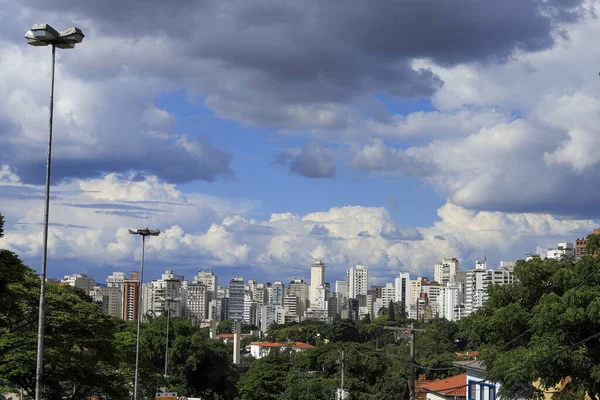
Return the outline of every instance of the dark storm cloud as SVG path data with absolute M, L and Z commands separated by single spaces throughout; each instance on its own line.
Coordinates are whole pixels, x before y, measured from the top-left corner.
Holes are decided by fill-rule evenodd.
M 285 105 L 325 105 L 331 103 L 346 105 L 353 100 L 379 91 L 402 97 L 431 95 L 443 83 L 428 70 L 414 71 L 409 64 L 415 58 L 428 58 L 445 65 L 477 61 L 504 61 L 516 51 L 535 51 L 551 47 L 563 23 L 576 21 L 582 14 L 582 0 L 507 0 L 502 2 L 487 0 L 442 1 L 432 0 L 326 1 L 308 0 L 303 2 L 255 0 L 233 1 L 180 1 L 176 6 L 159 0 L 122 2 L 114 0 L 98 2 L 47 1 L 35 0 L 27 3 L 29 7 L 56 13 L 57 19 L 63 13 L 76 22 L 90 24 L 88 41 L 111 35 L 133 39 L 145 36 L 152 38 L 166 37 L 172 53 L 169 58 L 173 66 L 186 65 L 185 74 L 178 68 L 165 67 L 165 55 L 152 55 L 156 60 L 150 63 L 119 60 L 118 65 L 133 63 L 138 70 L 172 75 L 196 88 L 207 101 L 207 105 L 223 116 L 251 123 L 297 128 Z
M 336 167 L 335 163 L 322 144 L 316 141 L 310 141 L 304 144 L 299 154 L 294 155 L 284 152 L 277 155 L 274 162 L 288 167 L 292 173 L 309 178 L 332 178 L 336 176 Z
M 232 155 L 205 142 L 176 143 L 171 139 L 149 138 L 148 133 L 172 134 L 161 115 L 147 125 L 132 123 L 141 120 L 158 95 L 174 88 L 187 87 L 193 96 L 198 95 L 217 116 L 249 124 L 285 129 L 327 128 L 340 129 L 352 124 L 351 109 L 362 99 L 381 93 L 400 98 L 432 95 L 444 83 L 429 70 L 414 70 L 411 63 L 416 58 L 427 58 L 444 65 L 472 62 L 503 62 L 516 51 L 535 51 L 551 47 L 564 24 L 582 18 L 582 0 L 506 0 L 502 2 L 487 0 L 441 1 L 437 0 L 371 1 L 345 0 L 318 1 L 216 0 L 184 0 L 172 3 L 159 0 L 51 1 L 33 0 L 26 2 L 8 0 L 0 14 L 17 16 L 2 27 L 2 38 L 23 44 L 23 31 L 32 24 L 46 21 L 59 28 L 78 24 L 87 35 L 81 46 L 63 61 L 59 55 L 60 68 L 76 77 L 98 85 L 98 105 L 94 109 L 94 122 L 78 128 L 94 142 L 78 154 L 55 153 L 53 175 L 57 183 L 61 178 L 98 176 L 106 172 L 137 172 L 156 175 L 169 182 L 180 183 L 234 177 L 231 168 Z M 30 183 L 43 183 L 44 157 L 32 159 L 29 147 L 11 148 L 1 137 L 24 136 L 17 124 L 9 125 L 0 117 L 0 160 L 18 169 L 22 181 Z M 296 174 L 309 177 L 332 177 L 336 174 L 334 161 L 326 156 L 321 145 L 310 144 L 299 156 L 282 156 L 281 162 Z
M 328 228 L 323 225 L 314 225 L 311 229 L 310 234 L 312 236 L 329 236 L 330 232 Z

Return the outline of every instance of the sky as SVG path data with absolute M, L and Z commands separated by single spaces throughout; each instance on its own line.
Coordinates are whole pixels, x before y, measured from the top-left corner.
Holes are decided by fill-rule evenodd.
M 433 265 L 443 257 L 459 257 L 461 270 L 473 268 L 475 259 L 486 257 L 491 268 L 503 260 L 516 260 L 586 235 L 599 226 L 600 142 L 600 46 L 600 5 L 594 0 L 464 0 L 446 3 L 435 0 L 302 0 L 181 0 L 176 3 L 152 0 L 86 2 L 0 0 L 0 211 L 7 221 L 0 247 L 15 251 L 30 267 L 40 270 L 51 63 L 51 49 L 28 46 L 22 36 L 35 23 L 48 23 L 59 30 L 77 25 L 87 36 L 74 50 L 57 50 L 48 266 L 48 277 L 84 272 L 102 283 L 112 271 L 139 271 L 141 239 L 126 232 L 128 227 L 160 228 L 162 235 L 147 239 L 145 273 L 152 280 L 168 269 L 191 278 L 197 270 L 213 270 L 225 284 L 233 276 L 269 282 L 310 277 L 309 265 L 319 257 L 326 265 L 326 281 L 344 278 L 346 268 L 362 262 L 369 270 L 371 284 L 390 282 L 401 271 L 433 278 Z

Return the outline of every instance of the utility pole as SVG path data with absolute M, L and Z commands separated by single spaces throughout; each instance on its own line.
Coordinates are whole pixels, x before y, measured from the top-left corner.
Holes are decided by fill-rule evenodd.
M 415 391 L 415 360 L 416 356 L 415 345 L 415 332 L 422 332 L 426 330 L 422 329 L 414 329 L 414 323 L 411 323 L 409 327 L 390 327 L 386 326 L 384 329 L 391 330 L 396 333 L 396 337 L 401 338 L 402 336 L 406 336 L 405 331 L 409 331 L 410 347 L 410 373 L 409 386 L 410 400 L 415 400 L 416 396 Z
M 338 353 L 339 352 L 341 357 L 340 360 L 340 367 L 341 380 L 339 392 L 338 396 L 336 396 L 336 400 L 343 400 L 347 397 L 345 397 L 344 385 L 344 381 L 345 375 L 344 377 L 345 369 L 345 350 L 343 346 L 342 349 L 338 349 Z

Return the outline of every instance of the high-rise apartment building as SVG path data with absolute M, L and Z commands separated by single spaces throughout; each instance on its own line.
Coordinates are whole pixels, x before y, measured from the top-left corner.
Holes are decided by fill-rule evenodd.
M 184 313 L 186 317 L 190 319 L 195 323 L 204 321 L 209 319 L 209 293 L 213 291 L 208 287 L 201 283 L 188 283 L 185 280 L 182 287 L 182 297 L 184 301 Z
M 368 269 L 364 267 L 360 262 L 355 267 L 351 267 L 347 269 L 348 295 L 349 298 L 356 298 L 360 295 L 366 295 L 368 290 Z
M 459 268 L 459 262 L 457 258 L 443 258 L 441 262 L 435 264 L 434 269 L 434 280 L 440 284 L 445 284 L 449 282 L 454 282 L 456 273 Z
M 153 281 L 143 286 L 143 306 L 142 311 L 144 315 L 149 314 L 156 316 L 162 315 L 167 309 L 167 303 L 170 309 L 170 315 L 173 317 L 182 317 L 182 302 L 184 303 L 186 299 L 182 299 L 183 295 L 182 290 L 183 276 L 174 274 L 172 270 L 167 270 L 161 276 L 161 278 Z
M 117 271 L 119 272 L 114 272 L 109 276 L 107 277 L 106 282 L 106 287 L 117 287 L 121 289 L 123 288 L 123 284 L 126 279 L 125 273 L 123 272 Z
M 303 316 L 306 310 L 308 305 L 309 289 L 304 280 L 296 278 L 291 281 L 289 287 L 288 294 L 298 297 L 298 316 Z
M 396 288 L 395 288 L 393 283 L 386 283 L 386 285 L 382 287 L 381 292 L 381 299 L 382 299 L 381 303 L 382 307 L 389 307 L 390 302 L 396 302 Z M 379 309 L 375 310 L 374 311 L 374 315 L 378 315 L 380 310 Z
M 69 286 L 76 287 L 83 290 L 87 294 L 89 295 L 91 290 L 97 285 L 96 281 L 85 274 L 72 274 L 64 276 L 64 277 L 60 283 L 61 286 Z
M 229 289 L 229 320 L 238 321 L 242 321 L 243 319 L 244 308 L 245 292 L 245 285 L 242 277 L 237 277 L 231 279 Z
M 101 311 L 117 318 L 123 318 L 123 295 L 121 287 L 95 286 L 90 292 L 90 297 L 99 304 Z
M 312 303 L 316 302 L 317 296 L 317 287 L 324 284 L 325 272 L 325 264 L 320 260 L 316 260 L 314 264 L 311 265 L 311 271 L 310 294 L 310 302 L 312 307 Z
M 398 277 L 395 280 L 395 303 L 403 304 L 405 309 L 406 315 L 408 315 L 410 311 L 410 305 L 411 283 L 410 276 L 409 272 L 400 272 Z
M 127 321 L 137 320 L 139 307 L 141 306 L 138 301 L 139 296 L 141 288 L 140 283 L 137 272 L 132 272 L 129 279 L 125 279 L 123 283 L 123 314 L 122 318 Z
M 558 260 L 565 256 L 576 256 L 576 251 L 575 246 L 571 243 L 565 242 L 561 242 L 563 243 L 558 243 L 557 248 L 553 249 L 548 249 L 547 254 L 547 258 L 550 258 Z
M 286 289 L 284 284 L 282 282 L 278 281 L 279 282 L 274 282 L 272 285 L 271 300 L 271 304 L 275 306 L 282 306 L 283 304 L 283 298 L 285 297 L 285 293 Z
M 339 299 L 345 303 L 347 303 L 346 302 L 348 298 L 348 281 L 346 280 L 336 280 L 335 283 L 335 292 L 334 292 Z
M 194 276 L 192 283 L 195 284 L 199 284 L 204 285 L 207 289 L 207 296 L 209 301 L 216 299 L 216 293 L 218 285 L 218 277 L 214 275 L 213 271 L 205 271 L 199 270 L 196 276 Z
M 424 277 L 419 277 L 415 279 L 410 281 L 410 296 L 409 300 L 411 306 L 417 304 L 418 299 L 419 299 L 422 288 L 428 281 L 428 279 Z

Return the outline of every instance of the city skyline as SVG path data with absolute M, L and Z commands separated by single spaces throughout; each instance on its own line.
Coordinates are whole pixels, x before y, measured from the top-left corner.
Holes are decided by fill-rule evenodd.
M 319 3 L 303 8 L 287 1 L 276 6 L 256 0 L 225 5 L 218 2 L 187 2 L 174 9 L 145 7 L 132 0 L 126 7 L 58 1 L 48 4 L 10 0 L 3 2 L 2 15 L 10 15 L 1 31 L 0 96 L 7 100 L 0 105 L 0 210 L 7 220 L 0 247 L 14 251 L 32 268 L 40 270 L 50 53 L 27 45 L 22 34 L 35 23 L 46 22 L 58 27 L 77 25 L 87 36 L 76 52 L 61 51 L 57 56 L 56 100 L 48 265 L 48 276 L 58 277 L 76 271 L 92 275 L 135 270 L 140 258 L 140 242 L 127 234 L 127 229 L 146 226 L 163 232 L 147 241 L 147 277 L 152 280 L 168 268 L 187 274 L 199 267 L 219 270 L 219 275 L 292 278 L 317 257 L 326 261 L 333 278 L 342 277 L 349 264 L 369 264 L 369 277 L 386 282 L 403 269 L 419 276 L 444 257 L 457 257 L 469 264 L 484 253 L 493 265 L 581 237 L 599 226 L 596 188 L 600 169 L 596 136 L 600 87 L 593 40 L 600 32 L 598 4 L 585 0 L 562 4 L 514 1 L 502 8 L 503 23 L 497 23 L 498 7 L 484 2 L 432 7 L 433 18 L 416 6 L 402 8 L 397 1 L 364 8 L 357 2 Z M 412 23 L 396 23 L 403 17 Z

